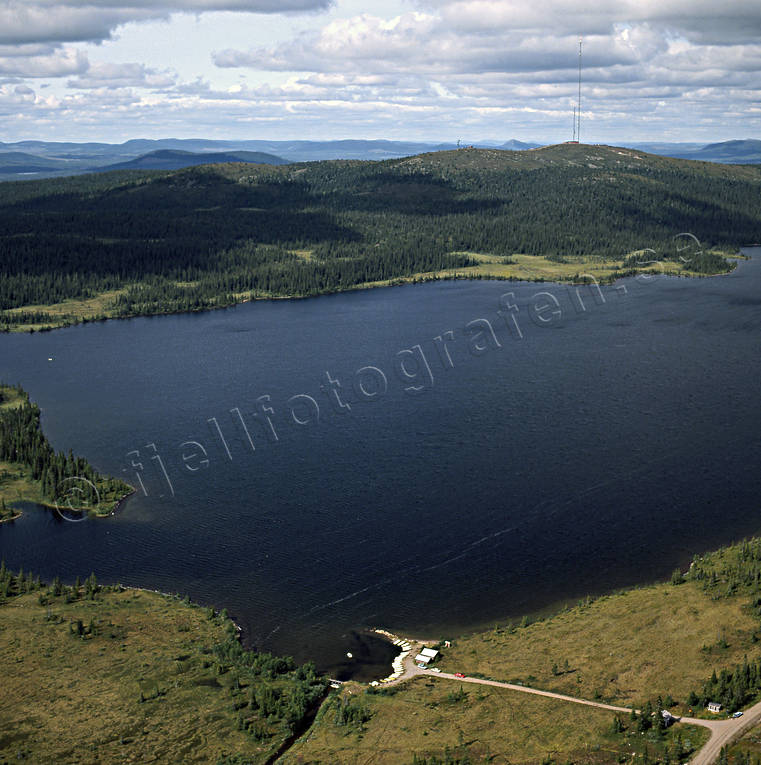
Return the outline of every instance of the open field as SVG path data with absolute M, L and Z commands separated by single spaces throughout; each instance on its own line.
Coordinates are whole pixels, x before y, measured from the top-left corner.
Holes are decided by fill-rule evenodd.
M 16 388 L 0 384 L 0 412 L 6 410 L 20 406 L 26 401 L 24 394 Z
M 308 668 L 295 668 L 290 660 L 241 652 L 235 637 L 235 627 L 225 615 L 191 605 L 174 597 L 146 591 L 98 587 L 91 578 L 75 588 L 54 583 L 48 589 L 27 577 L 20 583 L 0 568 L 0 661 L 3 683 L 0 699 L 0 762 L 23 760 L 36 763 L 230 763 L 254 765 L 268 761 L 284 744 L 300 721 L 290 711 L 298 698 L 303 714 L 309 693 L 321 696 L 324 686 Z
M 3 692 L 0 696 L 0 761 L 23 758 L 33 762 L 214 762 L 225 752 L 256 753 L 257 748 L 237 727 L 227 677 L 217 677 L 213 668 L 204 666 L 210 647 L 226 638 L 226 630 L 220 618 L 209 619 L 203 609 L 189 607 L 171 598 L 140 590 L 99 594 L 98 600 L 79 600 L 69 604 L 59 597 L 48 605 L 40 605 L 36 592 L 20 596 L 0 605 L 0 663 L 3 669 Z M 95 634 L 83 638 L 72 633 L 71 625 L 79 620 L 85 625 L 95 624 Z
M 0 462 L 0 502 L 5 504 L 6 510 L 4 514 L 0 503 L 0 523 L 20 516 L 22 514 L 11 507 L 13 502 L 24 501 L 33 502 L 39 504 L 47 504 L 42 492 L 38 481 L 34 481 L 31 475 L 31 469 L 18 463 Z
M 457 763 L 467 756 L 469 762 L 513 763 L 556 763 L 599 764 L 632 760 L 631 752 L 642 753 L 646 748 L 652 757 L 674 747 L 675 729 L 663 738 L 652 732 L 642 735 L 632 729 L 616 734 L 612 732 L 613 713 L 558 701 L 533 697 L 503 689 L 464 685 L 431 676 L 412 680 L 398 687 L 389 695 L 363 692 L 357 685 L 349 685 L 325 704 L 309 733 L 297 742 L 281 761 L 290 765 L 306 763 L 342 764 L 385 763 L 412 765 L 413 758 L 444 757 L 447 750 Z M 708 738 L 704 729 L 683 725 L 679 731 L 685 750 L 699 747 Z M 363 710 L 358 719 L 367 718 L 363 721 L 343 722 L 339 709 L 344 706 Z
M 621 276 L 622 272 L 630 270 L 619 260 L 568 256 L 561 262 L 538 256 L 516 253 L 507 258 L 472 252 L 458 253 L 478 261 L 478 265 L 418 274 L 408 277 L 392 280 L 388 283 L 406 283 L 433 279 L 472 278 L 549 282 L 579 282 L 596 280 L 603 285 Z M 664 260 L 648 266 L 647 261 L 655 260 L 657 256 L 642 254 L 643 267 L 637 269 L 637 273 L 660 275 L 672 275 L 698 278 L 701 274 L 684 270 L 678 262 Z M 384 281 L 360 286 L 383 286 Z M 719 253 L 725 257 L 736 257 L 726 253 Z
M 729 761 L 730 765 L 757 765 L 761 762 L 761 726 L 757 726 L 744 735 L 738 742 L 729 748 Z
M 10 315 L 29 314 L 45 314 L 48 318 L 43 321 L 38 318 L 32 321 L 10 326 L 10 331 L 14 332 L 21 331 L 25 332 L 46 330 L 110 317 L 114 315 L 113 304 L 116 298 L 126 293 L 125 289 L 107 291 L 90 298 L 71 299 L 58 303 L 47 305 L 29 305 L 18 308 L 8 309 L 4 312 Z
M 741 597 L 713 600 L 695 581 L 677 585 L 661 584 L 603 597 L 588 604 L 579 605 L 550 618 L 524 627 L 506 626 L 457 640 L 444 652 L 440 666 L 445 671 L 479 674 L 502 681 L 515 682 L 589 699 L 598 699 L 627 706 L 670 694 L 676 702 L 684 702 L 690 691 L 698 690 L 713 671 L 742 662 L 744 655 L 757 659 L 761 652 L 754 638 L 759 629 L 758 618 L 749 613 L 746 600 Z M 726 642 L 727 648 L 718 647 L 721 640 Z

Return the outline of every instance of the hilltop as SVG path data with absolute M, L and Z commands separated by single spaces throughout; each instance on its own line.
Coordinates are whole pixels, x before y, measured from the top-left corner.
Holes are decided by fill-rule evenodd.
M 410 280 L 459 277 L 609 281 L 644 267 L 639 251 L 657 252 L 657 271 L 687 275 L 726 273 L 732 266 L 721 255 L 761 239 L 761 165 L 734 166 L 668 158 L 616 147 L 562 144 L 522 151 L 466 148 L 373 162 L 347 159 L 281 165 L 230 163 L 196 166 L 174 171 L 124 171 L 0 185 L 0 327 L 11 329 L 57 326 L 87 319 L 213 308 L 255 298 L 311 295 Z M 673 238 L 686 231 L 700 241 L 686 262 Z
M 287 162 L 308 162 L 344 159 L 380 161 L 434 152 L 452 151 L 458 148 L 457 143 L 354 139 L 324 141 L 302 140 L 223 140 L 166 138 L 162 139 L 133 139 L 120 144 L 26 141 L 11 143 L 0 142 L 0 176 L 5 180 L 24 179 L 32 175 L 37 178 L 58 177 L 98 171 L 135 162 L 133 167 L 176 168 L 199 163 L 191 161 L 173 164 L 149 164 L 150 157 L 160 152 L 174 152 L 176 161 L 184 154 L 187 160 L 193 155 L 209 156 L 218 155 L 217 162 L 241 161 L 234 156 L 243 153 L 270 155 L 280 160 L 248 160 L 274 163 Z M 722 163 L 761 163 L 761 140 L 747 139 L 718 142 L 709 144 L 656 142 L 627 144 L 630 149 L 671 157 Z M 503 142 L 476 141 L 473 147 L 481 149 L 524 151 L 546 146 L 541 143 L 520 141 L 514 139 Z M 11 154 L 23 154 L 27 157 L 21 168 Z
M 520 170 L 527 171 L 550 167 L 575 168 L 598 171 L 627 172 L 681 171 L 691 175 L 707 174 L 711 177 L 757 179 L 761 178 L 761 168 L 752 165 L 740 167 L 703 161 L 668 157 L 639 150 L 616 146 L 564 143 L 518 151 L 466 148 L 453 151 L 444 151 L 398 160 L 400 167 L 409 165 L 423 169 L 446 168 L 460 170 Z

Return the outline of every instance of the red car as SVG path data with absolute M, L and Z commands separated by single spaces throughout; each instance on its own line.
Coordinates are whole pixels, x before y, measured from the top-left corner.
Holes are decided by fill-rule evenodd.
M 464 678 L 466 677 L 463 673 L 457 672 L 456 674 L 455 672 L 455 677 L 460 678 Z

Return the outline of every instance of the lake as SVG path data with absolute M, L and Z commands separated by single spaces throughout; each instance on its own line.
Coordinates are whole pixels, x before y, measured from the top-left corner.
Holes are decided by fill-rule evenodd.
M 314 661 L 335 676 L 366 678 L 386 673 L 391 650 L 362 632 L 375 626 L 431 638 L 447 637 L 602 592 L 666 577 L 696 553 L 760 531 L 761 461 L 761 248 L 750 248 L 732 275 L 704 279 L 632 278 L 601 289 L 536 283 L 481 281 L 437 282 L 300 300 L 262 301 L 214 312 L 96 323 L 41 334 L 0 336 L 0 380 L 22 384 L 43 411 L 43 428 L 55 447 L 86 456 L 100 471 L 122 477 L 139 489 L 112 518 L 70 522 L 32 505 L 18 522 L 0 526 L 0 555 L 9 566 L 71 581 L 94 571 L 100 580 L 187 594 L 195 601 L 229 609 L 251 646 Z

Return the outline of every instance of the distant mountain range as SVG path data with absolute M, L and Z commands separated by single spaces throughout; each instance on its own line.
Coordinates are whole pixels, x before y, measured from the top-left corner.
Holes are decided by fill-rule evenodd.
M 63 176 L 112 170 L 139 169 L 173 170 L 195 165 L 222 162 L 245 162 L 276 165 L 292 162 L 344 159 L 377 160 L 400 158 L 425 153 L 458 149 L 455 143 L 432 143 L 377 140 L 304 141 L 224 141 L 201 139 L 166 139 L 158 140 L 136 139 L 120 144 L 94 143 L 65 143 L 34 141 L 0 144 L 0 180 L 12 180 Z M 761 140 L 747 139 L 708 144 L 692 143 L 639 143 L 625 144 L 629 148 L 669 157 L 738 164 L 761 163 Z M 474 147 L 517 151 L 539 148 L 542 144 L 511 140 L 504 143 L 490 142 L 476 142 Z
M 691 143 L 649 143 L 627 144 L 628 147 L 655 154 L 677 158 L 714 162 L 726 164 L 754 164 L 761 163 L 761 140 L 751 139 L 744 140 L 734 140 L 704 145 Z
M 103 172 L 115 170 L 174 170 L 197 165 L 236 162 L 277 165 L 288 164 L 289 160 L 264 152 L 240 151 L 212 151 L 196 152 L 174 149 L 159 149 L 131 156 L 123 153 L 123 146 L 113 147 L 114 151 L 97 147 L 105 146 L 89 144 L 80 149 L 70 148 L 77 145 L 45 144 L 34 142 L 24 142 L 26 151 L 1 151 L 7 144 L 0 144 L 0 180 L 11 180 L 66 176 L 95 172 Z M 65 146 L 63 151 L 55 150 Z

